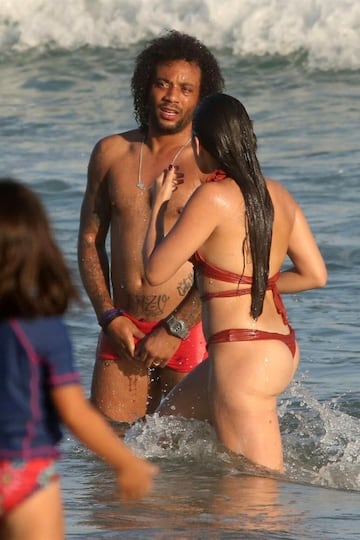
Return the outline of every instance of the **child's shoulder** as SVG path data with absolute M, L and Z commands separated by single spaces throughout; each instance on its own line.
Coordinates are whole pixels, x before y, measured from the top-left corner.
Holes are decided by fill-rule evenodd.
M 46 317 L 39 317 L 28 319 L 19 319 L 18 322 L 28 338 L 34 346 L 47 348 L 51 344 L 55 346 L 61 342 L 68 341 L 69 337 L 69 333 L 66 324 L 61 316 L 50 316 Z

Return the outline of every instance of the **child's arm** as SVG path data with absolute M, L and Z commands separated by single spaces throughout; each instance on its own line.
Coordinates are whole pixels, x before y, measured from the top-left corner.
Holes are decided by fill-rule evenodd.
M 87 400 L 80 385 L 71 384 L 52 389 L 51 396 L 54 404 L 62 421 L 73 434 L 85 445 L 95 453 L 116 471 L 118 484 L 122 494 L 126 498 L 138 498 L 146 494 L 151 489 L 153 476 L 158 472 L 157 467 L 138 457 L 121 441 L 102 416 Z

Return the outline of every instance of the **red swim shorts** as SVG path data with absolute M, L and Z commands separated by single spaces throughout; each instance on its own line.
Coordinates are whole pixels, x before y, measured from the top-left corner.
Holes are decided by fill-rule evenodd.
M 205 339 L 203 335 L 201 321 L 191 329 L 188 338 L 182 341 L 177 350 L 166 366 L 177 372 L 188 373 L 201 362 L 207 356 Z M 97 358 L 106 361 L 116 361 L 119 357 L 115 352 L 112 346 L 111 341 L 102 331 L 99 336 L 97 351 Z M 160 322 L 153 322 L 141 321 L 128 314 L 124 315 L 129 318 L 144 334 L 149 334 Z M 136 337 L 135 342 L 139 341 Z
M 45 487 L 55 480 L 59 478 L 56 468 L 56 461 L 52 458 L 33 458 L 27 461 L 19 460 L 0 460 L 0 517 L 15 508 L 38 490 Z

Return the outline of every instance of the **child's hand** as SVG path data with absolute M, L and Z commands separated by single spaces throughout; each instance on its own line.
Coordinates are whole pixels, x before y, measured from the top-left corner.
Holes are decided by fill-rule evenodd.
M 159 471 L 158 467 L 143 459 L 134 456 L 126 465 L 122 470 L 117 472 L 117 482 L 122 496 L 126 499 L 138 499 L 146 495 L 150 490 L 152 488 L 153 478 Z

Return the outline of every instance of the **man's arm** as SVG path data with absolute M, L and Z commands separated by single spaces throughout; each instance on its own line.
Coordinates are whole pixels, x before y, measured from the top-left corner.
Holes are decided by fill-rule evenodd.
M 89 162 L 87 186 L 82 205 L 78 241 L 78 263 L 83 284 L 95 311 L 98 321 L 104 321 L 105 313 L 106 331 L 113 341 L 114 345 L 122 355 L 133 355 L 135 347 L 134 336 L 140 339 L 145 335 L 128 319 L 124 317 L 108 318 L 109 311 L 114 309 L 111 291 L 109 262 L 106 250 L 106 239 L 109 229 L 111 217 L 111 206 L 109 194 L 107 176 L 111 163 L 111 153 L 112 141 L 108 139 L 102 139 L 94 148 Z
M 194 282 L 192 286 L 180 304 L 173 311 L 173 312 L 164 319 L 164 325 L 170 334 L 167 323 L 166 322 L 170 317 L 174 317 L 177 320 L 182 321 L 187 329 L 190 330 L 194 326 L 200 322 L 201 318 L 201 304 L 198 291 Z
M 183 321 L 186 326 L 189 330 L 194 326 L 201 321 L 201 304 L 197 288 L 194 283 L 184 298 L 175 310 L 165 318 L 163 323 L 155 327 L 153 331 L 141 340 L 136 347 L 135 358 L 143 363 L 148 367 L 153 366 L 155 360 L 157 366 L 165 367 L 177 350 L 181 343 L 182 339 L 171 334 L 168 329 L 165 321 L 171 314 L 179 321 Z
M 106 237 L 109 229 L 111 211 L 106 178 L 106 164 L 104 142 L 100 141 L 93 150 L 89 163 L 87 185 L 82 205 L 78 241 L 78 263 L 83 284 L 98 318 L 107 310 L 111 308 L 112 304 L 109 273 L 109 264 L 105 246 Z

